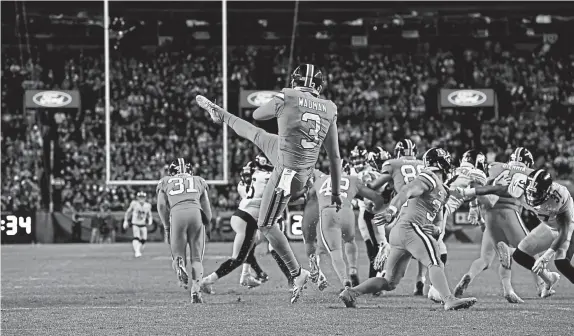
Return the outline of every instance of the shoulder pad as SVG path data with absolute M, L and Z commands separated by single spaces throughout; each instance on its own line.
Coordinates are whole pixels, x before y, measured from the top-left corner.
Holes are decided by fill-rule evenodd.
M 425 181 L 427 184 L 431 185 L 433 189 L 437 186 L 437 181 L 434 172 L 428 169 L 423 169 L 418 176 L 421 180 Z

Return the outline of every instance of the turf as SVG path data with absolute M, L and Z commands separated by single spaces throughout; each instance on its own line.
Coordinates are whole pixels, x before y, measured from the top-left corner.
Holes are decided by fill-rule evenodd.
M 337 297 L 340 288 L 330 265 L 322 265 L 332 285 L 322 293 L 310 284 L 298 303 L 291 305 L 286 281 L 271 257 L 267 255 L 259 255 L 258 259 L 271 278 L 269 282 L 252 290 L 239 286 L 239 270 L 217 282 L 215 295 L 204 295 L 205 305 L 190 305 L 188 293 L 178 287 L 170 262 L 168 245 L 157 243 L 147 245 L 143 258 L 133 259 L 131 244 L 101 245 L 55 245 L 1 246 L 2 335 L 258 335 L 554 335 L 572 335 L 574 331 L 574 286 L 563 278 L 557 288 L 557 295 L 547 299 L 536 299 L 531 276 L 518 266 L 514 267 L 513 281 L 516 291 L 527 303 L 513 306 L 502 298 L 495 265 L 483 273 L 470 286 L 466 294 L 478 297 L 478 303 L 468 311 L 446 312 L 439 306 L 422 297 L 413 297 L 415 264 L 411 263 L 405 278 L 396 291 L 377 298 L 369 296 L 359 298 L 359 309 L 346 309 Z M 450 244 L 447 271 L 451 287 L 455 285 L 479 252 L 479 246 L 467 244 Z M 230 251 L 230 243 L 210 243 L 206 250 L 205 267 L 206 273 L 214 270 Z M 294 247 L 300 260 L 305 260 L 303 244 L 295 242 Z M 361 279 L 365 279 L 366 265 L 363 261 L 360 271 Z M 361 245 L 360 255 L 364 262 L 366 253 Z

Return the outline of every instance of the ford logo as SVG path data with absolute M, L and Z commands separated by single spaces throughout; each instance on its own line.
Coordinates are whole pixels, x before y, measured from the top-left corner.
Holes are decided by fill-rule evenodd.
M 277 92 L 271 91 L 257 91 L 259 92 L 254 92 L 248 95 L 247 98 L 248 103 L 255 106 L 260 106 L 264 105 L 273 99 L 277 94 Z
M 69 105 L 72 101 L 72 96 L 66 93 L 59 91 L 44 91 L 38 93 L 34 95 L 32 99 L 34 103 L 40 106 L 51 108 L 63 107 Z
M 461 106 L 477 106 L 482 104 L 486 102 L 487 98 L 486 94 L 480 91 L 474 90 L 459 90 L 451 93 L 447 96 L 447 100 L 454 105 Z

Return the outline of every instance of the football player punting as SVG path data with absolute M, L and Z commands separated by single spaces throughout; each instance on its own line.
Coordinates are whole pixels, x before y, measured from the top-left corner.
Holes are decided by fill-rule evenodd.
M 189 278 L 186 268 L 186 251 L 189 244 L 192 274 L 191 293 L 191 303 L 203 303 L 200 291 L 200 285 L 203 275 L 203 267 L 202 262 L 205 249 L 205 225 L 211 221 L 212 215 L 207 184 L 203 178 L 192 175 L 192 170 L 189 164 L 182 158 L 178 158 L 177 161 L 172 162 L 168 169 L 169 176 L 163 177 L 159 182 L 157 188 L 157 203 L 158 213 L 167 235 L 173 259 L 172 266 L 178 277 L 180 284 L 187 289 Z
M 230 225 L 236 234 L 234 240 L 232 257 L 221 264 L 217 270 L 203 279 L 202 286 L 202 290 L 209 294 L 213 293 L 211 286 L 219 279 L 230 273 L 238 267 L 243 264 L 243 267 L 240 279 L 240 284 L 251 288 L 259 286 L 263 282 L 268 281 L 268 276 L 261 268 L 257 262 L 254 254 L 257 237 L 257 226 L 256 219 L 259 214 L 262 194 L 271 174 L 273 167 L 264 154 L 259 154 L 255 159 L 242 168 L 241 179 L 237 189 L 242 199 L 237 210 L 231 218 Z M 250 266 L 255 272 L 258 278 L 254 278 L 250 273 Z
M 560 279 L 560 275 L 555 272 L 551 272 L 545 267 L 554 256 L 556 268 L 574 284 L 574 268 L 571 263 L 574 252 L 574 244 L 572 240 L 574 229 L 574 204 L 571 196 L 567 188 L 553 181 L 549 173 L 542 169 L 529 172 L 527 177 L 519 176 L 513 176 L 508 186 L 500 185 L 464 190 L 465 195 L 474 195 L 495 194 L 502 197 L 513 197 L 521 200 L 530 209 L 535 212 L 541 221 L 540 225 L 533 230 L 519 243 L 512 256 L 515 261 L 539 276 L 546 283 L 541 293 L 541 297 L 546 297 L 553 294 L 553 288 Z M 535 257 L 538 253 L 543 253 L 536 260 Z
M 395 149 L 395 158 L 385 161 L 381 168 L 381 176 L 368 186 L 376 190 L 383 187 L 387 184 L 391 183 L 396 194 L 407 184 L 413 181 L 420 172 L 424 165 L 422 161 L 416 159 L 417 149 L 415 143 L 408 139 L 403 139 L 396 144 Z M 424 276 L 426 272 L 426 268 L 420 261 L 418 264 L 417 277 L 415 286 L 414 295 L 423 295 L 424 283 Z M 379 271 L 383 270 L 385 261 L 390 250 L 385 236 L 383 236 L 384 241 L 380 244 L 386 248 L 380 249 L 376 259 L 376 267 Z M 443 247 L 441 250 L 445 250 Z
M 152 224 L 153 220 L 151 208 L 151 204 L 146 201 L 146 193 L 142 191 L 137 193 L 137 200 L 132 201 L 128 209 L 125 214 L 124 219 L 123 228 L 127 229 L 129 225 L 128 219 L 129 219 L 131 214 L 131 220 L 133 236 L 132 244 L 136 258 L 141 257 L 147 238 L 147 226 Z
M 478 203 L 482 204 L 485 209 L 485 229 L 483 235 L 481 249 L 481 256 L 473 262 L 470 268 L 457 285 L 455 291 L 456 296 L 461 296 L 472 280 L 490 265 L 495 255 L 497 253 L 501 261 L 499 272 L 505 298 L 512 303 L 522 303 L 522 299 L 515 293 L 511 283 L 510 261 L 505 262 L 503 256 L 511 256 L 506 248 L 507 244 L 516 247 L 519 243 L 529 233 L 521 219 L 522 206 L 520 200 L 510 196 L 495 198 L 482 196 L 478 198 Z M 503 189 L 502 185 L 506 179 L 514 179 L 525 180 L 527 175 L 532 172 L 533 156 L 526 148 L 518 147 L 513 153 L 508 163 L 493 162 L 489 166 L 489 178 L 486 184 L 494 184 Z M 472 221 L 479 217 L 479 207 L 471 206 L 469 216 Z M 473 200 L 470 205 L 477 204 Z M 506 244 L 499 244 L 501 242 Z
M 338 183 L 341 176 L 341 160 L 339 152 L 338 135 L 336 122 L 337 108 L 333 102 L 319 97 L 323 80 L 322 73 L 313 64 L 302 64 L 296 68 L 292 75 L 291 88 L 285 88 L 270 101 L 253 112 L 253 117 L 258 120 L 268 120 L 277 117 L 278 127 L 278 135 L 274 136 L 231 114 L 202 96 L 196 96 L 197 103 L 207 111 L 214 122 L 223 122 L 229 126 L 240 136 L 253 142 L 264 152 L 274 165 L 274 169 L 263 194 L 258 226 L 274 249 L 285 263 L 294 279 L 294 286 L 291 299 L 292 304 L 297 301 L 309 277 L 309 271 L 302 269 L 293 252 L 286 237 L 275 224 L 278 218 L 284 211 L 290 199 L 304 192 L 304 188 L 314 169 L 321 147 L 325 147 L 330 160 L 331 177 L 333 181 L 333 189 L 332 202 L 340 206 L 342 202 Z
M 347 307 L 355 307 L 357 295 L 384 290 L 389 291 L 394 290 L 404 275 L 410 261 L 413 257 L 428 267 L 429 276 L 432 283 L 440 294 L 446 310 L 455 310 L 468 308 L 476 302 L 476 298 L 456 299 L 450 291 L 444 271 L 444 266 L 439 256 L 438 244 L 435 237 L 440 235 L 440 225 L 433 224 L 442 222 L 442 209 L 449 196 L 448 186 L 443 184 L 452 169 L 450 155 L 444 150 L 437 148 L 432 148 L 423 155 L 424 166 L 414 180 L 401 189 L 384 211 L 375 217 L 375 223 L 387 224 L 392 223 L 402 206 L 400 213 L 390 234 L 391 249 L 385 267 L 385 274 L 383 278 L 372 278 L 357 287 L 345 289 L 339 296 Z

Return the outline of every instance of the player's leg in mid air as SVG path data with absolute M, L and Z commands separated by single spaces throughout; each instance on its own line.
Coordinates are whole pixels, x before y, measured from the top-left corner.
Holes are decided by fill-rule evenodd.
M 529 270 L 532 270 L 535 262 L 534 256 L 548 249 L 558 233 L 542 222 L 524 238 L 518 245 L 512 256 L 514 261 Z M 538 275 L 545 283 L 545 285 L 541 291 L 540 296 L 544 298 L 550 296 L 555 293 L 553 288 L 558 282 L 561 276 L 556 272 L 551 272 L 547 269 L 543 269 Z M 556 259 L 560 256 L 557 250 Z
M 280 215 L 284 212 L 292 193 L 298 193 L 302 191 L 308 180 L 312 171 L 311 169 L 302 172 L 298 172 L 275 165 L 272 173 L 263 193 L 261 204 L 261 209 L 258 221 L 258 226 L 273 248 L 284 262 L 294 280 L 291 302 L 293 303 L 297 301 L 310 275 L 309 271 L 302 269 L 293 252 L 286 237 L 275 224 Z
M 211 286 L 219 279 L 229 274 L 245 262 L 251 250 L 253 250 L 257 228 L 255 220 L 250 214 L 242 210 L 237 210 L 231 218 L 230 225 L 235 232 L 235 236 L 233 246 L 232 256 L 220 265 L 218 269 L 204 278 L 202 284 L 202 290 L 207 293 L 213 293 Z M 258 281 L 250 276 L 248 272 L 245 274 L 242 272 L 240 284 L 252 288 L 262 284 Z
M 142 226 L 132 225 L 132 231 L 133 235 L 132 244 L 134 252 L 134 256 L 137 258 L 142 256 L 142 248 L 143 244 L 142 241 L 145 227 Z M 146 237 L 147 235 L 147 229 L 146 231 Z

